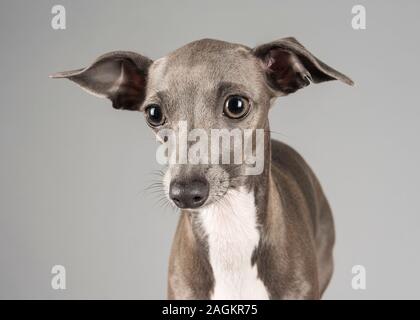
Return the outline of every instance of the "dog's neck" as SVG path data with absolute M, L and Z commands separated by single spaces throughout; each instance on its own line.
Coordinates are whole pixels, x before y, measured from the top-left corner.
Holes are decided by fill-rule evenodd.
M 275 194 L 276 188 L 272 180 L 271 165 L 271 140 L 269 128 L 267 123 L 264 136 L 264 167 L 262 173 L 258 175 L 251 175 L 246 177 L 240 185 L 236 186 L 235 190 L 241 194 L 245 194 L 252 195 L 256 212 L 257 222 L 260 227 L 263 227 L 261 231 L 268 228 L 264 228 L 270 219 L 269 214 L 269 207 L 273 205 L 273 195 L 275 203 L 277 198 Z M 203 210 L 199 210 L 197 211 L 186 211 L 185 213 L 189 215 L 193 228 L 198 236 L 202 234 L 199 221 L 197 221 L 197 218 Z M 226 200 L 219 203 L 221 208 L 217 208 L 210 206 L 210 208 L 205 209 L 204 212 L 209 212 L 209 209 L 215 209 L 218 211 L 223 211 L 223 209 L 229 209 L 228 205 L 234 205 L 229 202 L 229 198 L 236 193 L 232 190 L 228 190 Z
M 264 138 L 265 142 L 264 145 L 264 167 L 262 173 L 259 175 L 251 176 L 247 177 L 247 182 L 249 190 L 252 190 L 254 195 L 257 216 L 259 225 L 263 227 L 267 224 L 268 216 L 269 215 L 268 208 L 270 204 L 270 200 L 273 190 L 271 167 L 271 142 L 269 130 L 268 125 L 265 131 Z M 262 228 L 261 232 L 262 231 L 266 228 Z
M 246 178 L 246 183 L 234 189 L 228 190 L 223 200 L 216 204 L 212 204 L 194 213 L 190 216 L 198 245 L 205 252 L 212 270 L 215 284 L 212 295 L 212 299 L 268 299 L 268 293 L 258 274 L 257 266 L 253 258 L 264 232 L 268 231 L 269 215 L 268 211 L 271 189 L 271 147 L 268 131 L 265 138 L 269 140 L 265 144 L 265 163 L 263 173 L 257 176 L 250 176 Z
M 247 176 L 239 186 L 236 186 L 236 190 L 241 193 L 246 193 L 252 195 L 254 199 L 254 204 L 256 209 L 256 213 L 258 225 L 262 227 L 266 226 L 269 220 L 269 208 L 273 203 L 273 194 L 275 203 L 277 198 L 275 194 L 276 188 L 273 182 L 271 169 L 271 139 L 268 123 L 265 128 L 264 141 L 264 167 L 262 173 L 258 175 L 253 175 Z M 189 215 L 193 228 L 197 236 L 201 235 L 200 223 L 197 218 L 202 210 L 196 211 L 185 211 L 185 213 Z M 221 201 L 220 205 L 226 209 L 228 209 L 227 205 L 228 199 L 225 201 Z M 231 190 L 226 193 L 228 197 L 232 195 L 233 191 Z M 205 210 L 207 213 L 209 210 Z

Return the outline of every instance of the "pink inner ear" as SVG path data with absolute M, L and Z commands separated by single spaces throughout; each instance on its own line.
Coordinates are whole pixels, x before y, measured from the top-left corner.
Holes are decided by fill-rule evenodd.
M 291 68 L 293 63 L 292 59 L 292 55 L 291 53 L 281 49 L 274 49 L 269 52 L 267 60 L 267 66 L 270 70 L 274 72 L 278 72 L 282 73 Z
M 310 82 L 310 74 L 301 63 L 298 58 L 293 53 L 280 48 L 276 48 L 269 51 L 265 60 L 265 65 L 267 69 L 268 76 L 275 88 L 285 93 L 291 93 L 309 84 Z
M 141 73 L 141 71 L 137 69 L 134 65 L 131 65 L 124 61 L 122 66 L 124 74 L 124 78 L 123 83 L 126 85 L 133 87 L 133 89 L 138 90 L 143 90 L 145 86 L 145 75 Z
M 271 67 L 275 62 L 274 58 L 269 55 L 267 58 L 266 66 L 269 70 Z
M 145 75 L 132 64 L 131 62 L 123 60 L 120 67 L 121 69 L 120 79 L 118 81 L 117 85 L 109 97 L 112 100 L 114 108 L 119 109 L 135 110 L 139 107 L 139 103 L 144 99 L 144 92 L 146 84 Z

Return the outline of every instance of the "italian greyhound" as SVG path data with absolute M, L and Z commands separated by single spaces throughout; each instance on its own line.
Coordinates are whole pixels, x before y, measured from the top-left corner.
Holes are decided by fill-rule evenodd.
M 335 238 L 333 219 L 329 204 L 315 175 L 303 158 L 288 145 L 270 138 L 268 112 L 276 97 L 288 95 L 313 83 L 338 80 L 353 86 L 352 80 L 319 60 L 294 38 L 288 37 L 252 48 L 243 45 L 208 39 L 192 42 L 155 61 L 134 52 L 118 51 L 104 54 L 86 68 L 54 74 L 52 78 L 68 78 L 93 95 L 110 99 L 114 108 L 144 112 L 148 124 L 156 133 L 163 128 L 174 129 L 179 121 L 187 121 L 191 128 L 264 129 L 264 167 L 259 175 L 243 175 L 244 164 L 170 164 L 163 178 L 164 191 L 172 203 L 182 210 L 172 246 L 168 274 L 168 299 L 320 299 L 325 290 L 333 273 L 333 249 Z

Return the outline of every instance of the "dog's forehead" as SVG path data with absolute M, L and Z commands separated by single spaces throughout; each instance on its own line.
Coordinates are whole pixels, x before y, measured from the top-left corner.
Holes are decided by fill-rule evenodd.
M 247 57 L 250 53 L 250 49 L 247 47 L 240 44 L 226 42 L 224 41 L 209 39 L 203 39 L 201 40 L 195 41 L 178 48 L 167 56 L 170 61 L 175 64 L 192 65 L 203 64 L 201 63 L 211 64 L 215 62 L 222 62 L 224 57 L 227 59 L 238 59 Z
M 179 89 L 188 85 L 194 85 L 200 87 L 214 86 L 221 81 L 235 82 L 251 86 L 256 84 L 252 82 L 255 82 L 259 80 L 258 64 L 250 49 L 240 44 L 235 44 L 217 40 L 205 39 L 190 43 L 174 51 L 165 57 L 154 62 L 150 70 L 149 77 L 149 86 L 155 90 L 170 90 L 175 88 Z

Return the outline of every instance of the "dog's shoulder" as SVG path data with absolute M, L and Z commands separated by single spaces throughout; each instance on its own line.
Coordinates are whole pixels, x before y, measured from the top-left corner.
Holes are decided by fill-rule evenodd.
M 319 183 L 317 178 L 315 174 L 309 165 L 305 160 L 295 149 L 288 145 L 282 142 L 272 139 L 271 140 L 271 154 L 272 166 L 274 166 L 274 171 L 279 173 L 283 176 L 295 180 L 299 184 L 302 189 L 313 188 L 318 187 Z
M 324 196 L 319 182 L 311 168 L 300 154 L 291 147 L 284 143 L 276 140 L 271 140 L 272 158 L 272 172 L 274 180 L 281 194 L 285 196 L 286 199 L 298 199 L 303 197 L 309 210 L 312 220 L 316 219 L 319 203 L 324 202 Z
M 307 171 L 312 174 L 312 171 L 309 166 L 301 155 L 294 149 L 290 146 L 284 143 L 277 140 L 271 139 L 271 157 L 272 163 L 279 169 L 284 170 L 291 171 L 291 173 L 298 171 Z

